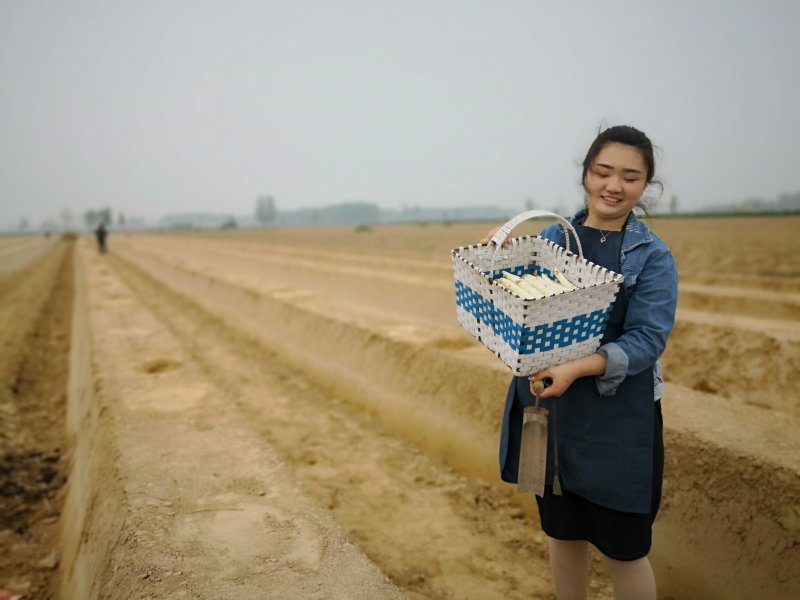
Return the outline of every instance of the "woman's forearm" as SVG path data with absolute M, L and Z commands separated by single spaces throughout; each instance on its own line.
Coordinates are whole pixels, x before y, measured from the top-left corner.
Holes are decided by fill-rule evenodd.
M 601 375 L 606 372 L 607 358 L 598 352 L 591 355 L 542 370 L 530 377 L 531 381 L 548 378 L 552 381 L 550 386 L 540 393 L 540 397 L 544 398 L 561 396 L 572 384 L 575 380 L 581 377 Z
M 606 357 L 598 353 L 594 353 L 590 355 L 567 363 L 574 374 L 574 379 L 582 377 L 603 375 L 606 370 L 607 361 Z

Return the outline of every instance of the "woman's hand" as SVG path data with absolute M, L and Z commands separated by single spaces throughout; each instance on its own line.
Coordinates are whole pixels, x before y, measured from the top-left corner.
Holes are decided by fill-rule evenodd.
M 502 226 L 503 225 L 499 225 L 487 233 L 481 241 L 481 246 L 486 246 L 490 241 L 491 243 L 493 236 L 494 238 L 494 234 L 498 232 Z
M 540 381 L 546 378 L 550 379 L 551 383 L 537 396 L 541 398 L 559 397 L 564 394 L 578 376 L 576 370 L 570 366 L 574 360 L 563 364 L 545 369 L 529 377 L 529 382 Z
M 503 225 L 499 225 L 489 231 L 486 235 L 480 242 L 481 245 L 488 245 L 493 237 L 502 226 Z M 506 246 L 509 242 L 506 240 L 503 245 Z
M 553 382 L 539 394 L 539 398 L 561 397 L 577 378 L 605 374 L 607 359 L 602 354 L 594 353 L 594 354 L 542 370 L 529 377 L 530 383 L 548 378 Z

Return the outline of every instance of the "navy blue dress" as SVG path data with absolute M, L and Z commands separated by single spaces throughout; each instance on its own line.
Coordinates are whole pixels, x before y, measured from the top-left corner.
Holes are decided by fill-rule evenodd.
M 662 425 L 659 402 L 654 402 L 653 369 L 646 369 L 641 373 L 626 377 L 613 396 L 603 397 L 598 393 L 594 377 L 578 378 L 559 399 L 544 399 L 539 403 L 550 411 L 546 493 L 543 498 L 536 497 L 543 529 L 548 535 L 557 539 L 589 541 L 607 556 L 619 560 L 634 560 L 648 554 L 651 541 L 651 527 L 660 502 L 663 467 Z M 523 409 L 534 403 L 526 376 L 512 379 L 507 400 L 500 456 L 501 476 L 505 481 L 516 483 Z M 610 233 L 578 224 L 576 229 L 583 248 L 585 259 L 620 273 L 619 257 L 624 230 Z M 625 288 L 621 286 L 601 343 L 612 342 L 622 334 L 628 298 Z M 554 441 L 557 434 L 558 448 L 558 473 L 563 495 L 553 496 L 552 485 L 554 470 Z

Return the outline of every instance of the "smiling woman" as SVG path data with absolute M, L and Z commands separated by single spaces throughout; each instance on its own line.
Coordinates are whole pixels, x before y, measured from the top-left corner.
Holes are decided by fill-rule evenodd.
M 552 414 L 548 436 L 554 443 L 548 450 L 545 491 L 536 497 L 542 528 L 548 537 L 552 573 L 558 598 L 585 598 L 588 581 L 588 543 L 593 544 L 605 556 L 617 598 L 656 599 L 655 581 L 648 556 L 651 544 L 651 529 L 660 505 L 664 455 L 660 401 L 663 389 L 658 361 L 673 325 L 677 300 L 677 271 L 670 249 L 632 213 L 655 174 L 653 147 L 646 134 L 630 126 L 614 126 L 600 133 L 590 147 L 583 162 L 582 180 L 587 206 L 571 219 L 587 260 L 623 275 L 624 282 L 615 301 L 599 348 L 595 354 L 546 368 L 528 378 L 514 377 L 507 393 L 501 433 L 499 458 L 502 479 L 517 482 L 524 408 L 539 403 Z M 565 247 L 565 232 L 555 224 L 539 235 Z M 552 384 L 533 398 L 532 381 L 549 380 Z
M 638 149 L 618 143 L 608 143 L 600 152 L 586 174 L 584 180 L 586 199 L 589 209 L 584 225 L 602 230 L 620 231 L 632 209 L 637 205 L 643 193 L 646 184 L 644 159 Z
M 629 213 L 637 206 L 644 208 L 641 198 L 648 185 L 661 186 L 660 182 L 654 180 L 655 170 L 655 162 L 652 144 L 645 134 L 632 127 L 626 126 L 616 126 L 601 132 L 591 145 L 583 162 L 582 182 L 585 192 L 588 213 L 584 225 L 601 229 L 620 231 Z

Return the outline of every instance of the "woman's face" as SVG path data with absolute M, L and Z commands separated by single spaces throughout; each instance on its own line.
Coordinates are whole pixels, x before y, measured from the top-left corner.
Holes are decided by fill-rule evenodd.
M 590 215 L 604 222 L 622 225 L 641 197 L 646 186 L 647 167 L 643 157 L 639 150 L 632 146 L 613 142 L 605 145 L 586 172 L 584 184 Z

